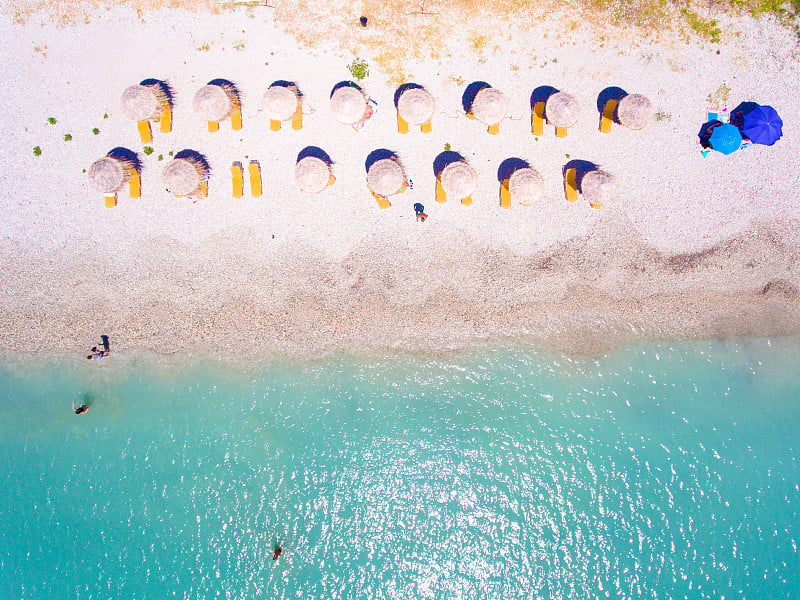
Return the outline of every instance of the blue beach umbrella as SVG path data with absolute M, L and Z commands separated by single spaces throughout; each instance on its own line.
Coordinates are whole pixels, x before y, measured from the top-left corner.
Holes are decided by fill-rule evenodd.
M 773 145 L 782 135 L 782 127 L 783 123 L 775 109 L 767 105 L 762 105 L 745 114 L 743 118 L 742 133 L 754 143 L 766 145 Z
M 740 132 L 735 126 L 727 123 L 714 127 L 709 138 L 709 144 L 715 150 L 724 154 L 728 155 L 740 148 L 742 140 L 742 136 Z

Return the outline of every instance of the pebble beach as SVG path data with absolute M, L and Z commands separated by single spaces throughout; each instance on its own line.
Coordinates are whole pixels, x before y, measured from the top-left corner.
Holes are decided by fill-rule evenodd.
M 582 355 L 638 339 L 789 335 L 799 331 L 798 188 L 800 66 L 796 34 L 770 18 L 723 18 L 724 39 L 714 44 L 674 34 L 651 39 L 604 33 L 597 26 L 574 29 L 557 13 L 528 21 L 524 28 L 493 18 L 438 30 L 435 54 L 423 36 L 416 51 L 406 34 L 402 53 L 388 47 L 392 32 L 378 16 L 362 28 L 359 7 L 347 5 L 322 30 L 319 15 L 293 30 L 284 7 L 234 7 L 194 12 L 168 8 L 138 13 L 128 8 L 88 9 L 82 18 L 61 22 L 39 11 L 17 20 L 7 11 L 1 18 L 0 48 L 8 79 L 1 92 L 6 137 L 0 155 L 0 348 L 7 353 L 34 350 L 69 353 L 104 332 L 120 351 L 250 353 L 260 356 L 312 357 L 338 350 L 449 350 L 511 337 Z M 771 147 L 755 145 L 730 155 L 701 155 L 696 136 L 709 111 L 746 101 L 772 105 L 784 120 L 784 137 Z M 119 110 L 122 91 L 148 77 L 167 81 L 175 93 L 172 133 L 155 132 L 147 155 L 134 124 Z M 121 195 L 117 207 L 108 208 L 86 177 L 90 165 L 116 146 L 131 149 L 141 158 L 141 199 Z M 191 108 L 195 91 L 216 77 L 234 81 L 241 94 L 243 128 L 235 132 L 227 121 L 213 134 Z M 164 189 L 160 174 L 173 155 L 186 148 L 202 153 L 211 166 L 207 200 L 175 198 Z M 581 116 L 564 139 L 548 124 L 540 137 L 531 134 L 531 93 L 542 85 L 571 93 L 581 104 Z M 615 124 L 607 135 L 598 131 L 598 96 L 610 86 L 649 97 L 654 116 L 641 132 Z M 358 83 L 377 104 L 374 115 L 359 132 L 333 119 L 328 99 L 336 83 L 355 79 L 347 67 L 364 60 L 369 74 Z M 563 171 L 572 160 L 591 162 L 614 176 L 615 196 L 600 209 L 565 201 Z M 478 173 L 473 205 L 435 202 L 434 161 L 446 148 L 461 154 Z M 366 185 L 365 159 L 379 148 L 396 153 L 414 187 L 390 198 L 392 207 L 381 210 Z M 532 205 L 500 209 L 498 166 L 511 157 L 526 161 L 544 177 L 544 194 Z M 431 133 L 398 134 L 394 95 L 399 84 L 420 83 L 437 99 Z M 267 87 L 275 80 L 294 81 L 303 95 L 303 128 L 271 131 L 260 102 Z M 497 136 L 466 116 L 461 101 L 467 85 L 485 80 L 509 98 L 509 109 Z M 298 154 L 311 145 L 329 154 L 336 183 L 317 194 L 301 193 L 292 176 Z M 264 190 L 260 198 L 232 196 L 230 165 L 259 160 Z M 422 202 L 430 218 L 417 223 L 412 206 Z

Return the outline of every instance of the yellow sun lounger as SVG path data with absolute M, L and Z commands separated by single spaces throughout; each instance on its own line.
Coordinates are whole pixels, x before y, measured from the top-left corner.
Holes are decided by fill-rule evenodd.
M 198 199 L 206 199 L 208 196 L 208 182 L 207 180 L 203 180 L 200 185 L 200 191 L 198 195 Z
M 281 129 L 281 122 L 278 120 L 270 119 L 270 130 L 274 132 L 280 131 Z
M 436 184 L 436 191 L 435 196 L 436 202 L 441 203 L 446 203 L 446 194 L 443 187 L 441 183 L 441 177 L 437 177 Z
M 563 127 L 560 127 L 556 126 L 555 131 L 556 137 L 560 138 L 564 138 L 567 137 L 568 129 Z
M 208 131 L 214 133 L 212 132 L 217 132 L 219 129 L 219 122 L 215 121 L 208 121 Z
M 140 198 L 141 194 L 141 183 L 139 171 L 134 167 L 129 167 L 127 170 L 128 172 L 129 194 L 132 199 L 136 199 Z
M 237 99 L 233 104 L 231 115 L 231 125 L 233 130 L 237 131 L 242 129 L 242 118 L 241 107 L 240 103 Z
M 577 174 L 576 169 L 572 168 L 568 168 L 565 173 L 565 194 L 567 201 L 572 202 L 577 201 L 577 191 L 576 178 Z
M 241 162 L 236 161 L 231 165 L 232 185 L 232 194 L 234 198 L 241 198 L 243 195 L 243 167 Z
M 370 189 L 370 191 L 374 199 L 377 201 L 379 208 L 384 209 L 391 207 L 391 203 L 389 202 L 388 198 L 384 196 L 377 193 Z
M 409 131 L 409 127 L 408 123 L 404 120 L 398 110 L 397 115 L 397 122 L 398 132 L 401 134 L 407 134 Z
M 104 201 L 106 209 L 107 208 L 112 208 L 116 206 L 117 202 L 117 195 L 115 194 L 106 194 L 104 197 Z
M 327 184 L 327 187 L 329 187 L 335 184 L 336 180 L 336 179 L 332 172 L 329 177 L 329 180 Z
M 431 120 L 429 120 L 422 124 L 421 124 L 420 128 L 422 133 L 428 134 L 432 132 L 432 124 Z
M 500 125 L 498 122 L 497 124 L 489 125 L 487 129 L 488 133 L 492 135 L 498 135 L 500 130 Z
M 250 180 L 251 195 L 256 198 L 262 196 L 262 181 L 260 163 L 256 160 L 251 160 L 248 168 Z
M 152 142 L 152 133 L 151 126 L 149 121 L 138 121 L 137 125 L 140 136 L 141 141 L 144 143 L 148 143 Z
M 545 102 L 536 102 L 532 112 L 532 133 L 537 136 L 543 135 L 544 129 L 544 116 Z
M 461 199 L 461 203 L 466 206 L 472 205 L 473 201 L 472 196 L 468 196 Z
M 471 110 L 466 113 L 467 118 L 468 118 L 471 120 L 475 120 L 475 118 Z
M 302 130 L 303 118 L 302 106 L 301 102 L 298 102 L 297 107 L 292 119 L 292 130 Z
M 599 131 L 605 133 L 610 133 L 612 126 L 614 112 L 617 104 L 617 100 L 611 99 L 606 102 L 600 121 Z
M 511 206 L 511 196 L 509 188 L 509 179 L 502 180 L 500 191 L 500 207 L 508 210 Z
M 160 129 L 161 133 L 170 133 L 172 130 L 172 115 L 171 108 L 168 102 L 164 102 L 163 111 L 160 120 Z

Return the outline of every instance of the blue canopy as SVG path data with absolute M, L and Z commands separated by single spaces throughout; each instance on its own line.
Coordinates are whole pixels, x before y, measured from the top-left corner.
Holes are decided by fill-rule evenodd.
M 715 126 L 712 130 L 708 142 L 712 148 L 717 151 L 727 155 L 732 153 L 741 147 L 742 137 L 740 131 L 734 126 L 728 123 Z
M 756 108 L 748 112 L 743 116 L 742 131 L 743 135 L 750 139 L 753 143 L 767 145 L 773 145 L 782 135 L 782 127 L 783 123 L 775 109 L 767 105 L 761 105 Z

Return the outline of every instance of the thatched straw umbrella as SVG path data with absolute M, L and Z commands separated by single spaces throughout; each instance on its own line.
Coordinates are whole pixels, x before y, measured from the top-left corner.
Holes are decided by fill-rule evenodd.
M 644 129 L 652 117 L 652 108 L 650 100 L 641 94 L 630 94 L 622 98 L 619 102 L 617 108 L 617 116 L 620 123 L 629 129 L 638 130 Z
M 296 163 L 294 175 L 297 184 L 301 191 L 308 193 L 318 193 L 325 189 L 329 183 L 331 175 L 330 166 L 324 161 L 319 158 L 312 156 L 307 156 Z
M 595 170 L 587 173 L 581 178 L 581 192 L 594 208 L 599 208 L 613 197 L 615 190 L 615 184 L 614 177 L 610 174 L 601 170 Z
M 160 119 L 164 109 L 168 102 L 167 98 L 160 86 L 154 84 L 150 85 L 143 85 L 139 84 L 126 88 L 122 94 L 121 103 L 122 112 L 129 118 L 136 121 L 150 121 Z
M 262 108 L 270 120 L 281 121 L 286 121 L 292 118 L 296 112 L 299 99 L 296 91 L 290 87 L 274 85 L 268 88 L 262 99 Z
M 210 122 L 218 122 L 228 117 L 231 113 L 237 101 L 235 90 L 230 86 L 212 84 L 208 84 L 199 89 L 195 95 L 193 101 L 193 106 L 196 113 L 203 119 Z
M 89 180 L 92 186 L 99 192 L 106 194 L 115 194 L 129 179 L 128 165 L 126 161 L 110 156 L 106 156 L 92 163 L 88 171 Z
M 535 169 L 528 167 L 518 169 L 509 177 L 509 191 L 512 197 L 518 201 L 521 205 L 527 205 L 541 198 L 544 188 L 544 177 Z
M 443 169 L 440 176 L 442 187 L 447 195 L 457 198 L 467 198 L 473 193 L 477 186 L 477 173 L 469 164 L 463 161 L 457 161 L 449 164 Z
M 558 92 L 551 95 L 548 99 L 545 106 L 545 115 L 549 123 L 561 128 L 568 128 L 575 125 L 581 113 L 581 108 L 577 99 L 573 96 L 565 92 Z
M 509 102 L 507 96 L 500 91 L 494 88 L 488 87 L 480 90 L 476 95 L 471 106 L 471 113 L 477 120 L 487 125 L 494 125 L 500 123 L 507 113 Z
M 185 196 L 194 195 L 200 190 L 201 186 L 207 175 L 204 166 L 197 161 L 187 157 L 188 158 L 176 158 L 166 165 L 162 172 L 162 181 L 169 192 L 180 196 Z
M 411 88 L 404 91 L 398 99 L 397 105 L 397 109 L 401 117 L 408 123 L 412 125 L 420 125 L 430 120 L 435 110 L 436 105 L 434 97 L 426 90 L 422 88 Z
M 396 194 L 400 192 L 405 184 L 406 180 L 403 169 L 398 160 L 394 158 L 386 158 L 377 161 L 370 166 L 367 175 L 367 181 L 369 186 L 374 192 L 383 196 L 388 196 Z
M 367 108 L 367 99 L 364 93 L 360 89 L 350 86 L 344 86 L 337 89 L 331 97 L 330 102 L 332 112 L 335 118 L 342 123 L 351 125 L 360 122 L 365 115 Z

